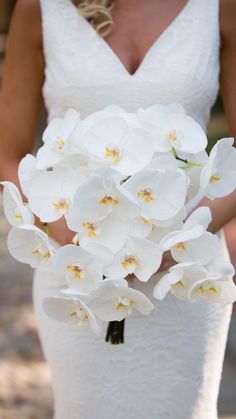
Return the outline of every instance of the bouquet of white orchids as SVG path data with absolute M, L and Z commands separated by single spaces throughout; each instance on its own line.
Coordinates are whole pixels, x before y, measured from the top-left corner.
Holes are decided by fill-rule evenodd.
M 103 322 L 109 322 L 106 340 L 115 343 L 124 342 L 124 320 L 136 310 L 143 315 L 148 315 L 155 308 L 150 299 L 134 287 L 134 281 L 128 279 L 130 274 L 134 274 L 138 281 L 146 282 L 159 270 L 164 252 L 170 251 L 175 263 L 166 273 L 154 276 L 153 298 L 162 300 L 169 292 L 179 299 L 194 302 L 201 297 L 209 303 L 232 303 L 236 297 L 236 290 L 232 278 L 234 270 L 229 261 L 218 258 L 220 244 L 218 236 L 207 231 L 211 218 L 210 210 L 204 206 L 192 211 L 203 196 L 213 199 L 230 194 L 236 186 L 236 152 L 232 137 L 218 140 L 208 157 L 206 152 L 207 138 L 201 126 L 189 116 L 180 104 L 156 105 L 131 113 L 113 105 L 81 119 L 79 113 L 71 109 L 61 118 L 52 119 L 43 134 L 43 145 L 35 156 L 27 154 L 20 162 L 18 173 L 21 188 L 28 201 L 24 203 L 17 188 L 12 182 L 4 182 L 3 198 L 5 214 L 12 227 L 8 236 L 8 248 L 14 258 L 35 268 L 40 266 L 63 277 L 65 284 L 58 294 L 45 299 L 43 304 L 45 312 L 54 319 L 73 325 L 88 324 L 96 334 L 100 333 Z M 64 216 L 68 227 L 76 235 L 71 245 L 59 246 L 50 237 L 48 223 L 58 220 Z M 36 227 L 34 214 L 41 220 L 42 228 Z

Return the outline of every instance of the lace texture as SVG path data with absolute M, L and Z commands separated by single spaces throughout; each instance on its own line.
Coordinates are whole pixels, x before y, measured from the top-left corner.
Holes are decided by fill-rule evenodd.
M 126 321 L 125 345 L 113 346 L 104 342 L 105 326 L 103 335 L 97 339 L 87 327 L 77 329 L 69 328 L 46 317 L 42 310 L 42 299 L 52 295 L 65 285 L 62 278 L 39 269 L 35 273 L 33 294 L 40 335 L 46 359 L 51 367 L 55 400 L 55 419 L 217 419 L 217 399 L 227 334 L 231 311 L 231 306 L 210 305 L 203 302 L 193 304 L 180 301 L 171 296 L 160 302 L 152 298 L 152 291 L 159 275 L 153 276 L 147 285 L 134 281 L 134 288 L 144 290 L 155 305 L 155 309 L 149 317 L 136 314 Z M 219 69 L 219 0 L 190 0 L 180 13 L 149 50 L 140 66 L 134 75 L 130 75 L 119 59 L 103 39 L 99 38 L 86 20 L 80 16 L 70 0 L 41 0 L 44 49 L 46 64 L 43 92 L 49 119 L 63 115 L 70 106 L 79 111 L 83 117 L 110 104 L 118 104 L 130 111 L 156 103 L 180 102 L 193 117 L 205 128 L 218 91 Z M 222 257 L 229 257 L 223 236 L 220 232 L 221 239 Z

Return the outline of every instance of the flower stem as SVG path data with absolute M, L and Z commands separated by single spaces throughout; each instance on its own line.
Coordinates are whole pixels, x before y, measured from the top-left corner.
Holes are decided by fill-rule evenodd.
M 110 321 L 108 325 L 105 341 L 108 342 L 110 341 L 112 345 L 113 344 L 117 344 L 124 343 L 124 335 L 125 319 L 124 319 L 120 321 Z
M 186 169 L 193 167 L 204 167 L 204 165 L 199 163 L 189 162 L 187 162 L 186 165 L 181 167 L 181 169 L 185 170 Z
M 126 178 L 121 180 L 120 182 L 120 186 L 121 185 L 131 178 L 131 176 L 127 176 Z
M 173 146 L 172 148 L 172 152 L 175 158 L 176 159 L 186 164 L 184 165 L 186 166 L 181 166 L 180 168 L 185 170 L 186 169 L 193 167 L 204 167 L 204 164 L 199 163 L 195 163 L 187 160 L 188 159 L 184 159 L 178 156 L 178 155 L 175 148 Z
M 180 161 L 185 163 L 186 165 L 190 163 L 186 160 L 188 159 L 179 158 L 181 157 L 177 156 L 175 158 Z

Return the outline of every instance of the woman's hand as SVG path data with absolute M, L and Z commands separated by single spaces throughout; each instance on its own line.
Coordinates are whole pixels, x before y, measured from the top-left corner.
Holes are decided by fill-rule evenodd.
M 157 272 L 164 272 L 169 270 L 169 268 L 173 266 L 177 263 L 173 258 L 170 251 L 166 251 L 163 255 L 162 262 Z
M 59 220 L 48 224 L 49 236 L 61 245 L 65 245 L 73 242 L 72 241 L 72 240 L 76 233 L 71 231 L 67 226 L 64 217 L 63 217 Z
M 63 217 L 59 220 L 54 222 L 48 223 L 44 228 L 44 224 L 37 219 L 35 225 L 44 231 L 47 229 L 47 234 L 48 232 L 49 237 L 56 241 L 59 245 L 64 245 L 72 243 L 72 240 L 76 233 L 70 230 L 69 229 L 66 224 L 64 217 Z

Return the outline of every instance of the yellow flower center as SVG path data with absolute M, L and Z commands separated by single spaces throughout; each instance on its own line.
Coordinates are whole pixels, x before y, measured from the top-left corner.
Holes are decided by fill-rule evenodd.
M 67 268 L 67 271 L 71 272 L 74 279 L 82 279 L 84 276 L 84 272 L 82 268 L 80 266 L 76 265 L 67 265 L 66 270 Z
M 104 205 L 109 205 L 114 206 L 118 204 L 119 202 L 119 201 L 111 196 L 106 195 L 102 198 L 101 198 L 99 202 Z
M 168 140 L 171 142 L 175 142 L 177 140 L 177 136 L 176 131 L 171 131 L 168 135 Z
M 60 138 L 56 141 L 57 147 L 60 151 L 64 150 L 65 146 L 65 141 L 61 138 Z
M 121 158 L 120 150 L 116 147 L 115 148 L 111 148 L 108 146 L 106 146 L 105 153 L 105 158 L 109 160 L 114 164 L 119 162 Z
M 96 233 L 97 227 L 98 226 L 94 223 L 88 222 L 84 222 L 83 221 L 82 226 L 85 230 L 88 237 L 93 237 L 97 236 L 97 231 Z
M 52 202 L 52 205 L 55 211 L 63 214 L 66 214 L 69 208 L 69 201 L 64 199 L 62 199 L 57 202 Z
M 77 312 L 75 311 L 71 311 L 69 314 L 70 317 L 74 317 L 77 316 Z
M 120 297 L 119 297 L 116 303 L 116 309 L 119 310 L 123 309 L 125 307 L 131 308 L 134 303 L 134 301 L 130 300 L 126 297 L 122 297 L 124 296 Z M 129 311 L 131 311 L 130 309 Z
M 131 255 L 127 255 L 121 262 L 121 266 L 125 269 L 127 269 L 132 266 L 134 269 L 138 267 L 139 266 L 139 262 L 137 258 L 135 256 Z
M 212 183 L 216 182 L 220 180 L 220 177 L 216 176 L 212 175 L 214 176 L 211 176 L 210 181 Z
M 186 243 L 182 242 L 180 242 L 176 244 L 176 248 L 182 250 L 186 251 L 187 247 Z
M 84 322 L 82 321 L 86 321 L 88 320 L 88 316 L 86 312 L 81 308 L 80 310 L 79 308 L 79 311 L 74 310 L 69 313 L 69 316 L 72 317 L 76 317 L 79 321 Z
M 155 200 L 155 198 L 152 193 L 152 189 L 150 188 L 144 188 L 146 189 L 141 189 L 141 190 L 137 192 L 137 197 L 141 200 L 146 203 L 151 202 Z
M 181 280 L 180 280 L 175 284 L 180 287 L 184 287 L 185 285 L 183 281 Z
M 142 216 L 140 217 L 143 223 L 146 224 L 152 224 L 151 221 Z
M 19 213 L 15 213 L 15 218 L 18 219 L 22 219 L 23 218 L 21 214 Z
M 50 252 L 48 251 L 44 253 L 38 248 L 35 248 L 32 252 L 33 255 L 37 256 L 41 259 L 46 262 L 51 256 Z
M 216 287 L 212 286 L 208 288 L 207 286 L 202 285 L 198 287 L 198 289 L 203 295 L 206 292 L 217 293 L 218 291 Z

